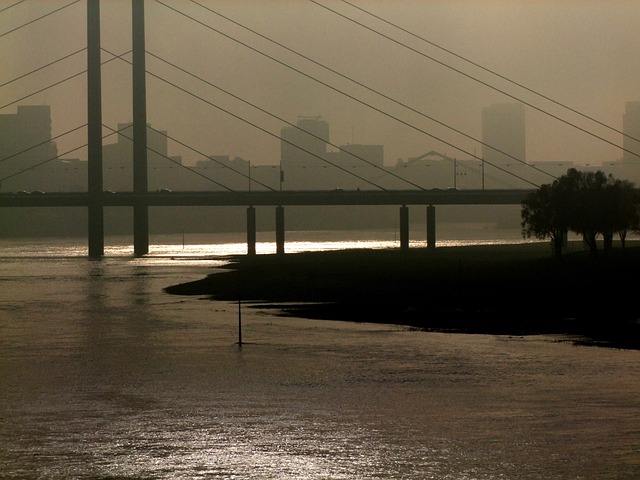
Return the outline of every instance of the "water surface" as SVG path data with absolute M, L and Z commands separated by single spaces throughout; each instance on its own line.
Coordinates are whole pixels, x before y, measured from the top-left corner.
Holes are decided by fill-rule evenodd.
M 146 258 L 134 258 L 123 239 L 110 239 L 109 257 L 89 261 L 82 238 L 74 245 L 65 240 L 0 242 L 0 469 L 2 478 L 81 479 L 128 478 L 171 479 L 531 479 L 595 479 L 628 480 L 640 478 L 640 352 L 579 346 L 555 337 L 520 337 L 427 333 L 391 325 L 307 320 L 274 316 L 272 311 L 203 298 L 166 295 L 161 290 L 166 286 L 203 277 L 225 262 L 220 255 L 242 245 L 241 240 L 222 244 L 219 250 L 195 243 L 165 242 Z M 237 344 L 239 319 L 242 323 L 243 346 Z

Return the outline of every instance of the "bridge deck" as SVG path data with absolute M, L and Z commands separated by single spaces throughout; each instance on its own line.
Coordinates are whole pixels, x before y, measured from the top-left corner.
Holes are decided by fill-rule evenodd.
M 532 190 L 450 190 L 409 190 L 365 191 L 356 190 L 312 191 L 263 191 L 257 192 L 239 191 L 209 192 L 205 191 L 191 192 L 187 191 L 135 193 L 131 192 L 103 193 L 94 196 L 84 192 L 64 193 L 60 192 L 38 193 L 0 193 L 0 207 L 53 207 L 98 205 L 107 206 L 130 206 L 137 205 L 160 206 L 283 206 L 296 205 L 300 206 L 327 205 L 498 205 L 519 204 Z

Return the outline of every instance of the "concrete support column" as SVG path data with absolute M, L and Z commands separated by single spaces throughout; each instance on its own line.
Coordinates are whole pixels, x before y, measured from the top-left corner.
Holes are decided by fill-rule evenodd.
M 132 0 L 132 44 L 133 104 L 133 179 L 134 193 L 138 194 L 134 208 L 134 256 L 145 256 L 149 251 L 149 218 L 147 198 L 148 188 L 147 153 L 146 83 L 144 0 Z
M 426 210 L 427 240 L 427 248 L 431 250 L 436 249 L 436 215 L 435 206 L 429 205 Z
M 409 248 L 409 211 L 408 206 L 404 205 L 400 207 L 400 247 L 402 251 L 407 251 Z
M 148 206 L 144 200 L 136 200 L 136 203 L 133 207 L 134 214 L 133 218 L 134 226 L 134 256 L 139 257 L 146 255 L 149 251 L 149 223 Z
M 255 207 L 251 206 L 247 208 L 247 254 L 251 256 L 256 255 L 256 214 Z
M 284 212 L 284 207 L 278 206 L 276 209 L 276 254 L 285 254 L 285 235 Z
M 102 200 L 103 184 L 102 143 L 101 83 L 101 57 L 100 34 L 100 7 L 99 0 L 88 0 L 87 7 L 87 64 L 88 140 L 88 194 L 89 198 L 88 213 L 88 242 L 89 258 L 101 258 L 104 253 L 104 213 Z

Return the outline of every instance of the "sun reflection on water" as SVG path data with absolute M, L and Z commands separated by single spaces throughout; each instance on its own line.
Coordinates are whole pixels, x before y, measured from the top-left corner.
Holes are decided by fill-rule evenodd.
M 188 241 L 175 235 L 151 235 L 149 242 L 149 253 L 142 257 L 151 263 L 164 262 L 169 260 L 184 263 L 196 262 L 202 260 L 222 260 L 230 256 L 246 255 L 248 251 L 246 240 L 239 234 L 195 234 L 189 236 Z M 399 242 L 393 232 L 288 232 L 288 238 L 285 242 L 285 253 L 292 253 L 316 251 L 328 251 L 348 249 L 389 249 L 400 248 Z M 35 239 L 3 239 L 1 247 L 0 256 L 11 257 L 86 257 L 89 251 L 86 238 L 39 238 Z M 528 243 L 536 240 L 518 238 L 514 234 L 501 235 L 497 232 L 494 236 L 487 238 L 450 238 L 437 239 L 436 247 Z M 133 239 L 128 236 L 109 236 L 105 238 L 104 257 L 134 257 Z M 261 255 L 276 253 L 276 242 L 268 240 L 256 242 L 256 254 Z M 424 248 L 428 246 L 426 240 L 418 239 L 410 239 L 409 248 Z

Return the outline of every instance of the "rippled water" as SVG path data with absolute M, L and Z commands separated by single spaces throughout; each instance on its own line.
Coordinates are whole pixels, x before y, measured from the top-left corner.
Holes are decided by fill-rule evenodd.
M 218 256 L 235 248 L 227 245 L 218 250 L 181 242 L 162 242 L 148 258 L 132 258 L 123 240 L 110 238 L 109 256 L 99 262 L 83 257 L 84 244 L 50 240 L 25 242 L 1 241 L 0 251 L 0 478 L 83 479 L 126 478 L 173 479 L 595 479 L 628 480 L 640 478 L 640 352 L 578 346 L 554 337 L 513 337 L 427 333 L 396 326 L 282 318 L 261 306 L 211 301 L 205 298 L 172 296 L 161 292 L 165 286 L 206 276 L 225 261 Z M 243 346 L 237 344 L 239 318 L 242 322 Z

